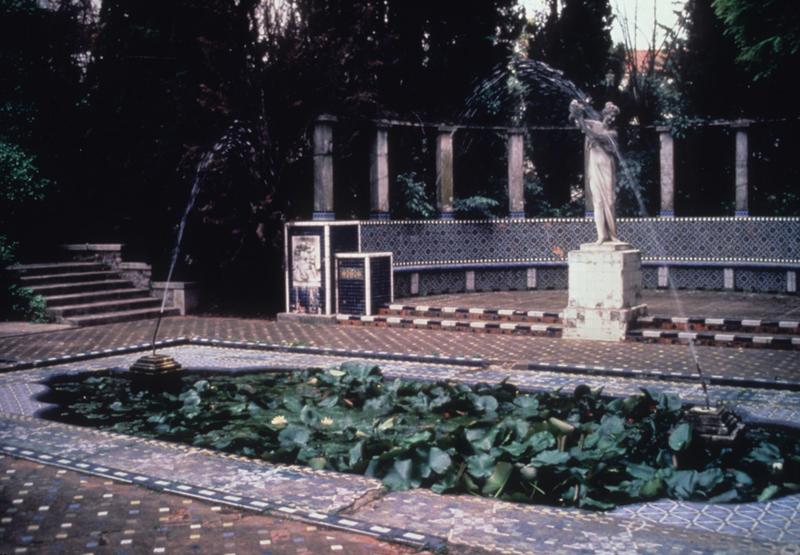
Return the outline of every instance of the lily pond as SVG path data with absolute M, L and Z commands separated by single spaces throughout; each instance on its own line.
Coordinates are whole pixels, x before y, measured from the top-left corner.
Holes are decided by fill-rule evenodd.
M 384 380 L 377 366 L 352 362 L 327 370 L 283 373 L 203 374 L 187 371 L 167 382 L 141 383 L 116 370 L 50 379 L 44 400 L 58 405 L 43 416 L 51 419 L 128 434 L 183 443 L 281 463 L 304 464 L 314 468 L 362 474 L 380 479 L 393 491 L 425 486 L 439 493 L 468 493 L 521 502 L 609 509 L 621 504 L 664 497 L 721 502 L 764 500 L 800 489 L 800 445 L 795 434 L 781 429 L 751 428 L 731 447 L 710 447 L 696 439 L 679 398 L 645 390 L 640 395 L 612 400 L 582 385 L 573 392 L 523 393 L 510 383 L 467 385 L 457 383 Z

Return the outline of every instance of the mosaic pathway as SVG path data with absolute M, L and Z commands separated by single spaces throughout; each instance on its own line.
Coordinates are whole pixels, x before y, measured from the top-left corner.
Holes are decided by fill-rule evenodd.
M 19 554 L 50 553 L 74 554 L 89 553 L 114 553 L 120 555 L 143 553 L 216 553 L 220 554 L 305 555 L 327 553 L 344 553 L 358 555 L 381 555 L 417 553 L 417 549 L 379 541 L 368 535 L 349 533 L 317 525 L 247 512 L 213 502 L 154 492 L 102 477 L 89 475 L 0 454 L 0 553 Z
M 491 550 L 504 553 L 571 552 L 713 553 L 718 552 L 787 553 L 800 552 L 800 496 L 788 496 L 771 503 L 708 506 L 670 501 L 627 506 L 606 514 L 513 504 L 471 497 L 439 496 L 426 491 L 387 493 L 377 481 L 361 477 L 264 463 L 156 441 L 151 441 L 43 421 L 31 416 L 44 405 L 30 398 L 43 388 L 37 382 L 52 374 L 127 365 L 139 356 L 134 352 L 45 368 L 23 370 L 0 375 L 0 448 L 6 454 L 88 473 L 165 492 L 175 492 L 216 503 L 291 518 L 427 548 L 449 547 L 452 552 Z M 611 395 L 628 395 L 643 385 L 680 394 L 684 399 L 701 400 L 698 384 L 652 380 L 631 380 L 621 377 L 581 375 L 505 368 L 390 360 L 379 363 L 388 377 L 474 381 L 494 381 L 508 377 L 523 388 L 575 387 L 579 382 L 603 388 Z M 341 363 L 341 356 L 190 345 L 164 349 L 186 364 L 218 369 L 323 367 Z M 756 417 L 799 423 L 800 393 L 747 388 L 713 386 L 712 399 L 734 402 Z
M 601 343 L 548 338 L 478 333 L 454 333 L 446 331 L 345 326 L 319 326 L 257 320 L 182 317 L 165 319 L 161 328 L 161 337 L 199 337 L 239 341 L 254 341 L 274 344 L 342 349 L 348 351 L 388 351 L 408 354 L 482 358 L 497 364 L 508 365 L 534 363 L 549 366 L 560 365 L 573 366 L 578 365 L 601 366 L 695 376 L 695 362 L 686 346 L 636 343 Z M 19 337 L 0 338 L 0 359 L 8 361 L 29 361 L 41 358 L 146 342 L 152 334 L 152 322 L 145 321 Z M 702 366 L 708 374 L 752 380 L 800 382 L 800 352 L 735 347 L 721 348 L 698 346 L 695 351 Z

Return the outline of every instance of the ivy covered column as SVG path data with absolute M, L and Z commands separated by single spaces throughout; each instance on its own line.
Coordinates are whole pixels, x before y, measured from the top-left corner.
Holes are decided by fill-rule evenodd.
M 456 128 L 449 126 L 442 126 L 438 128 L 436 155 L 436 191 L 437 207 L 441 219 L 453 219 L 454 182 L 453 169 L 453 138 Z
M 508 159 L 508 184 L 509 216 L 512 218 L 525 218 L 524 193 L 524 135 L 522 129 L 515 128 L 508 131 L 507 141 Z
M 337 120 L 334 116 L 325 114 L 318 117 L 315 123 L 313 139 L 314 183 L 313 212 L 312 220 L 331 220 L 335 219 L 333 204 L 334 193 L 333 188 L 333 125 Z

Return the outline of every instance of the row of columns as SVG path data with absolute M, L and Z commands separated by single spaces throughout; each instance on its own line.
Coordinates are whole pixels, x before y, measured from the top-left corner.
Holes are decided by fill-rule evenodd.
M 317 118 L 313 134 L 314 172 L 314 207 L 313 220 L 334 220 L 333 195 L 333 127 L 337 120 L 334 116 L 324 115 Z M 375 134 L 370 153 L 370 218 L 375 219 L 389 219 L 389 192 L 388 137 L 389 123 L 380 121 L 376 125 Z M 454 212 L 453 136 L 457 128 L 452 126 L 440 126 L 437 130 L 436 153 L 436 207 L 442 219 L 452 219 Z M 508 190 L 508 215 L 513 218 L 525 217 L 524 192 L 524 128 L 511 128 L 507 130 Z M 674 140 L 667 127 L 657 127 L 660 143 L 660 205 L 659 216 L 664 217 L 674 217 L 675 171 Z M 731 125 L 735 130 L 735 216 L 748 216 L 748 150 L 747 121 L 740 121 Z M 591 200 L 586 186 L 586 214 L 591 215 Z
M 748 167 L 749 151 L 747 130 L 750 122 L 742 119 L 730 125 L 735 131 L 735 217 L 745 217 L 749 215 L 748 180 Z M 659 215 L 663 217 L 671 217 L 675 216 L 674 207 L 675 176 L 674 169 L 675 158 L 674 153 L 674 140 L 668 127 L 657 127 L 660 141 L 660 210 Z

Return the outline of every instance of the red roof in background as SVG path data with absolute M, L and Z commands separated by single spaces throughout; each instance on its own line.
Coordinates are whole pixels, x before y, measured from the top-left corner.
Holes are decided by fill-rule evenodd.
M 639 71 L 645 70 L 648 66 L 649 62 L 650 50 L 634 50 L 633 55 L 635 66 Z M 662 67 L 665 59 L 663 51 L 659 50 L 656 54 L 656 67 Z M 630 59 L 627 63 L 630 65 Z

